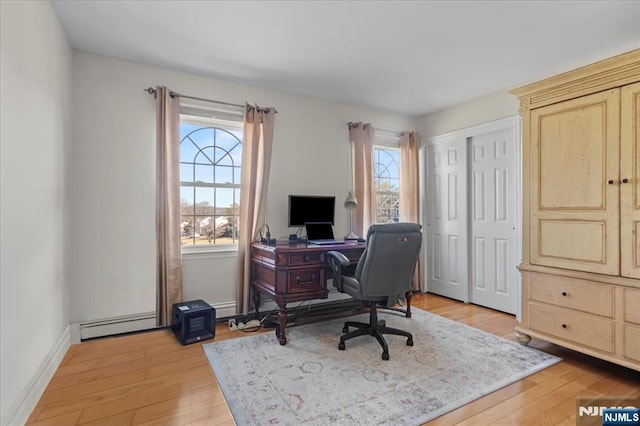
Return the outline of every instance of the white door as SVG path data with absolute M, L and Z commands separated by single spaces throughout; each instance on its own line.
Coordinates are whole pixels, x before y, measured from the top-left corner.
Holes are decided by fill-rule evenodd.
M 470 199 L 471 203 L 471 266 L 470 270 L 471 302 L 515 315 L 517 304 L 518 272 L 516 268 L 518 262 L 516 190 L 516 136 L 514 128 L 508 128 L 470 137 L 471 187 Z
M 436 294 L 467 302 L 469 298 L 468 276 L 467 201 L 467 148 L 466 137 L 440 139 L 427 147 L 426 239 L 427 247 L 426 253 L 427 263 L 425 270 L 427 290 Z

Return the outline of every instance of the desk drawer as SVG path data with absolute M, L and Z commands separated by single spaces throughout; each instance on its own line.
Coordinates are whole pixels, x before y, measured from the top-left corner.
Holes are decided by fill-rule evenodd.
M 319 289 L 323 289 L 325 284 L 325 273 L 324 268 L 315 268 L 311 269 L 305 269 L 293 270 L 288 272 L 288 292 L 297 292 L 318 290 Z
M 613 321 L 600 318 L 561 308 L 556 308 L 551 306 L 534 303 L 529 303 L 529 324 L 532 329 L 605 352 L 613 353 L 614 349 L 614 325 Z
M 320 251 L 316 252 L 296 253 L 298 252 L 289 253 L 288 265 L 292 266 L 309 265 L 324 265 L 325 261 L 325 253 Z

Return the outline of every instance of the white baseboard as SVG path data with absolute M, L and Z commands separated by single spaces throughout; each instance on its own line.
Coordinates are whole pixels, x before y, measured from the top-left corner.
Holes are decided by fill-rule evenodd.
M 54 374 L 68 350 L 71 344 L 71 327 L 67 326 L 34 374 L 16 400 L 9 409 L 1 422 L 2 425 L 21 425 L 25 424 Z

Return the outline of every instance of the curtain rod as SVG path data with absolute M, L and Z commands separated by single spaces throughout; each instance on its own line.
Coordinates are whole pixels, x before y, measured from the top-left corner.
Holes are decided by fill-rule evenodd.
M 401 137 L 404 132 L 402 131 L 394 131 L 377 128 L 373 127 L 376 132 L 380 132 L 382 134 L 379 136 L 394 136 Z M 354 122 L 347 122 L 349 129 L 358 127 L 360 123 Z
M 236 104 L 227 102 L 214 100 L 203 98 L 191 96 L 181 94 L 176 92 L 170 91 L 170 97 L 178 97 L 195 100 L 219 104 L 236 107 L 244 109 L 245 105 Z M 147 93 L 155 95 L 157 90 L 151 87 L 146 88 L 148 89 L 144 89 Z M 279 112 L 274 108 L 275 113 Z

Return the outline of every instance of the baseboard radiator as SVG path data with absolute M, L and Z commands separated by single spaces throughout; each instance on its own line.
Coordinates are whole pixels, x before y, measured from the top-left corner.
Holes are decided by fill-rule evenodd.
M 89 321 L 77 324 L 76 326 L 79 330 L 79 335 L 76 339 L 72 337 L 72 343 L 78 343 L 84 340 L 121 334 L 158 328 L 156 324 L 156 311 L 150 312 L 140 313 Z M 235 315 L 235 301 L 225 302 L 210 305 L 216 309 L 218 318 Z
M 156 321 L 156 311 L 143 313 L 133 314 L 86 322 L 79 324 L 79 336 L 80 340 L 84 340 L 94 338 L 145 330 L 157 328 Z

